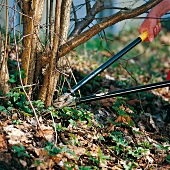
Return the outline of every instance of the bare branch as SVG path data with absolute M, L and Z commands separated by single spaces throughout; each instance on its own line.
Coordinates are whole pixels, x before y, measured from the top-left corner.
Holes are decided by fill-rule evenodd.
M 75 25 L 77 25 L 78 21 L 76 12 L 75 7 L 73 1 L 72 3 L 73 15 L 74 15 Z
M 60 39 L 60 44 L 62 44 L 67 40 L 69 27 L 70 27 L 70 12 L 71 8 L 72 0 L 64 0 L 66 1 L 62 1 L 61 12 L 61 22 L 60 26 L 61 24 L 60 34 L 61 38 Z
M 52 23 L 53 9 L 53 0 L 50 0 L 50 6 L 49 19 L 49 32 L 50 44 L 52 48 Z
M 48 7 L 49 9 L 48 4 L 48 0 L 46 0 L 46 38 L 45 42 L 47 45 L 48 35 L 49 34 L 48 27 L 48 23 L 49 25 L 48 18 L 49 17 L 48 14 L 49 14 L 48 11 L 49 10 Z
M 142 14 L 150 9 L 162 1 L 163 0 L 150 0 L 144 4 L 134 9 L 129 10 L 125 11 L 120 11 L 117 13 L 111 16 L 106 18 L 106 19 L 95 25 L 86 31 L 81 34 L 78 35 L 74 38 L 70 40 L 66 43 L 61 46 L 58 55 L 58 57 L 61 57 L 65 55 L 72 50 L 81 44 L 82 44 L 87 41 L 95 35 L 104 29 L 110 26 L 123 20 L 133 18 L 141 14 Z
M 70 35 L 68 39 L 70 40 L 71 39 L 76 36 L 80 34 L 84 29 L 85 28 L 94 20 L 96 14 L 103 10 L 104 8 L 104 1 L 102 0 L 101 1 L 97 1 L 93 6 L 88 12 L 84 19 L 80 21 L 76 24 L 74 29 Z
M 90 1 L 89 0 L 85 0 L 86 6 L 86 11 L 87 15 L 88 15 L 91 9 Z

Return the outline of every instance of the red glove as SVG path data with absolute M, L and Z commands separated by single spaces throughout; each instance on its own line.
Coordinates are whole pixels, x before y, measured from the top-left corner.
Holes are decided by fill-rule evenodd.
M 169 70 L 166 80 L 170 80 L 170 72 Z

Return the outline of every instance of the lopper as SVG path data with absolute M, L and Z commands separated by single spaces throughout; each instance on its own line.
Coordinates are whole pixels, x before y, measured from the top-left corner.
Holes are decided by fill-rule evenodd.
M 113 56 L 103 64 L 100 66 L 98 68 L 88 75 L 74 86 L 66 93 L 65 93 L 58 98 L 58 99 L 53 102 L 53 106 L 59 108 L 61 108 L 67 106 L 73 106 L 81 103 L 86 102 L 103 99 L 106 98 L 120 96 L 133 93 L 150 90 L 158 88 L 161 88 L 170 86 L 170 80 L 168 79 L 165 81 L 157 83 L 153 83 L 151 84 L 138 86 L 126 89 L 117 90 L 112 92 L 98 94 L 90 95 L 92 96 L 87 96 L 80 98 L 73 97 L 74 93 L 84 85 L 95 77 L 99 74 L 116 61 L 133 48 L 141 42 L 145 40 L 148 36 L 148 32 L 146 31 L 141 34 L 134 40 L 125 47 L 123 49 Z

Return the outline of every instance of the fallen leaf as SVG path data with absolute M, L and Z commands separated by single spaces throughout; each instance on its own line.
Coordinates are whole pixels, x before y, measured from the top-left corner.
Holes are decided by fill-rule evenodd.
M 133 123 L 132 118 L 131 120 L 130 116 L 126 115 L 124 116 L 118 116 L 116 120 L 115 121 L 115 122 L 120 123 L 125 123 L 126 124 Z
M 14 145 L 16 145 L 23 142 L 29 144 L 27 143 L 31 143 L 32 136 L 29 132 L 28 134 L 23 132 L 22 130 L 18 129 L 12 125 L 7 125 L 9 126 L 4 127 L 5 132 L 7 133 L 7 137 L 9 144 Z
M 0 133 L 0 152 L 5 151 L 7 148 L 7 144 L 4 133 Z

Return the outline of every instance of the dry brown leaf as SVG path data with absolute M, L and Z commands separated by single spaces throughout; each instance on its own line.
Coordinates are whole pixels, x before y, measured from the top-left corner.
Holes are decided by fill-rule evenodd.
M 122 105 L 121 104 L 120 109 L 128 113 L 133 113 L 135 112 L 126 106 Z
M 5 127 L 4 128 L 4 129 L 7 134 L 7 136 L 9 144 L 14 145 L 21 143 L 24 143 L 22 142 L 29 144 L 27 143 L 31 143 L 32 135 L 31 133 L 25 133 L 21 130 L 15 127 L 13 126 L 15 125 L 9 125 Z
M 42 131 L 43 131 L 44 134 L 46 138 L 48 141 L 53 141 L 54 140 L 54 132 L 53 130 L 52 127 L 43 125 L 41 126 L 41 130 L 38 131 L 38 134 L 40 135 L 40 137 L 43 137 Z M 41 131 L 41 130 L 43 130 Z
M 140 103 L 140 100 L 136 99 L 132 100 L 127 101 L 128 104 L 133 105 Z
M 108 132 L 114 131 L 115 127 L 115 125 L 111 123 L 110 126 L 105 130 Z
M 57 156 L 52 156 L 51 158 L 54 162 L 58 164 L 62 159 L 62 154 L 58 153 L 60 154 L 55 155 Z
M 109 58 L 113 56 L 114 54 L 115 53 L 110 54 L 112 53 L 106 51 L 102 51 L 101 54 L 102 55 Z
M 34 161 L 40 161 L 41 162 L 39 166 L 35 166 L 35 164 L 34 164 L 30 167 L 33 167 L 31 168 L 36 167 L 37 170 L 53 170 L 54 169 L 53 166 L 54 168 L 54 163 L 52 159 L 46 159 L 48 160 L 41 159 L 37 159 Z
M 126 115 L 124 116 L 118 116 L 116 120 L 115 121 L 115 122 L 120 123 L 125 123 L 126 124 L 133 123 L 132 118 L 131 120 L 130 116 Z
M 27 162 L 23 160 L 19 159 L 21 160 L 19 160 L 21 164 L 25 167 L 27 166 Z
M 68 148 L 74 152 L 77 157 L 78 155 L 78 157 L 85 154 L 86 150 L 86 149 L 82 147 L 78 147 L 73 145 L 70 145 Z
M 18 119 L 18 115 L 19 114 L 16 113 L 12 114 L 12 118 L 13 120 L 17 120 Z
M 7 143 L 5 137 L 6 136 L 2 133 L 0 133 L 0 152 L 5 151 L 7 148 Z
M 37 156 L 41 157 L 48 156 L 48 152 L 43 148 L 34 148 L 34 150 Z
M 160 166 L 158 170 L 169 170 L 170 169 L 170 165 L 168 164 L 166 165 L 162 165 L 161 168 Z
M 91 105 L 95 106 L 94 105 L 106 106 L 105 107 L 113 106 L 114 103 L 116 99 L 114 98 L 105 98 L 107 99 L 103 99 L 98 101 L 93 101 L 92 100 Z

